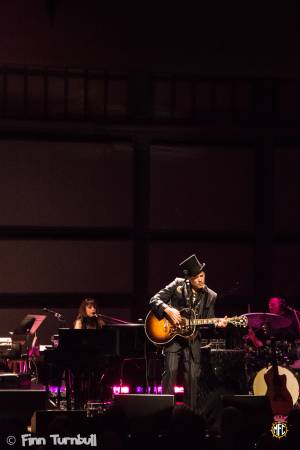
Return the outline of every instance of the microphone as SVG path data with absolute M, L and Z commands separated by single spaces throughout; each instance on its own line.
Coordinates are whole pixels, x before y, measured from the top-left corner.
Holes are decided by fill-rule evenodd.
M 54 317 L 58 319 L 59 320 L 64 320 L 63 317 L 63 315 L 52 310 L 47 308 L 43 308 L 43 310 L 49 312 L 54 315 Z
M 185 282 L 184 280 L 186 287 L 186 294 L 185 294 L 187 302 L 191 305 L 188 307 L 192 308 L 193 304 L 193 300 L 191 300 L 192 295 L 192 291 L 191 284 L 188 274 L 188 271 L 186 270 L 183 271 L 185 278 Z
M 189 271 L 185 269 L 184 271 L 183 269 L 184 278 L 185 276 L 186 281 L 190 281 L 188 279 L 189 275 Z

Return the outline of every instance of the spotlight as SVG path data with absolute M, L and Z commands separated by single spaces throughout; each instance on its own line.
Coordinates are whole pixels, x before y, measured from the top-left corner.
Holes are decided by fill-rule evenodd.
M 135 391 L 137 392 L 135 393 L 141 394 L 145 391 L 144 390 L 142 386 L 136 386 Z
M 129 386 L 124 386 L 120 387 L 118 384 L 117 386 L 113 386 L 112 388 L 113 394 L 127 394 L 131 391 L 130 390 Z
M 182 386 L 176 386 L 175 384 L 174 389 L 174 393 L 177 394 L 183 394 L 184 392 L 184 387 Z

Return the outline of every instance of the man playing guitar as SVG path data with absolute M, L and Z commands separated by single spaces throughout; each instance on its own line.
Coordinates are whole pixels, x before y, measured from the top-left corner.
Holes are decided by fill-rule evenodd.
M 169 322 L 175 326 L 180 326 L 182 318 L 180 311 L 184 310 L 190 310 L 196 319 L 205 318 L 214 318 L 214 307 L 217 295 L 214 291 L 207 287 L 205 283 L 205 263 L 200 263 L 194 254 L 179 264 L 183 272 L 185 278 L 177 278 L 153 296 L 150 301 L 150 306 L 155 316 L 160 319 L 164 318 Z M 176 384 L 180 360 L 182 360 L 184 389 L 185 391 L 187 404 L 196 412 L 200 412 L 200 406 L 203 407 L 208 394 L 207 390 L 201 385 L 200 381 L 202 369 L 201 364 L 201 335 L 198 328 L 194 334 L 187 339 L 179 335 L 166 344 L 163 349 L 165 364 L 165 370 L 162 377 L 162 386 L 164 394 L 173 394 L 174 385 Z M 226 316 L 225 318 L 216 320 L 215 325 L 219 327 L 226 327 L 228 321 Z

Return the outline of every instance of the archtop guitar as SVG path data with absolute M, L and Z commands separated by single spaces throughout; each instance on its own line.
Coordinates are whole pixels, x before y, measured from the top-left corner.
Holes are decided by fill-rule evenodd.
M 144 325 L 146 334 L 149 340 L 156 345 L 162 344 L 164 345 L 172 341 L 176 336 L 180 336 L 184 338 L 189 338 L 196 332 L 196 326 L 203 325 L 217 325 L 221 318 L 209 318 L 197 319 L 193 310 L 187 309 L 180 310 L 181 318 L 181 322 L 177 325 L 174 324 L 166 318 L 158 319 L 152 310 L 147 314 Z M 248 324 L 248 320 L 246 316 L 242 315 L 227 318 L 228 322 L 235 326 L 246 327 Z

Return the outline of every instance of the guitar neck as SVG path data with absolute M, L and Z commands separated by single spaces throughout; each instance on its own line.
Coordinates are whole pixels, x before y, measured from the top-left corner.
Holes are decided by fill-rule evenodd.
M 200 318 L 202 319 L 191 318 L 190 321 L 187 319 L 191 326 L 199 325 L 203 325 L 216 324 L 223 319 L 219 318 Z M 235 316 L 233 317 L 227 318 L 227 322 L 235 326 L 237 326 L 246 327 L 248 323 L 247 318 L 244 316 Z
M 191 319 L 191 324 L 194 325 L 206 325 L 218 323 L 217 322 L 222 319 L 216 318 L 205 318 L 203 319 Z

